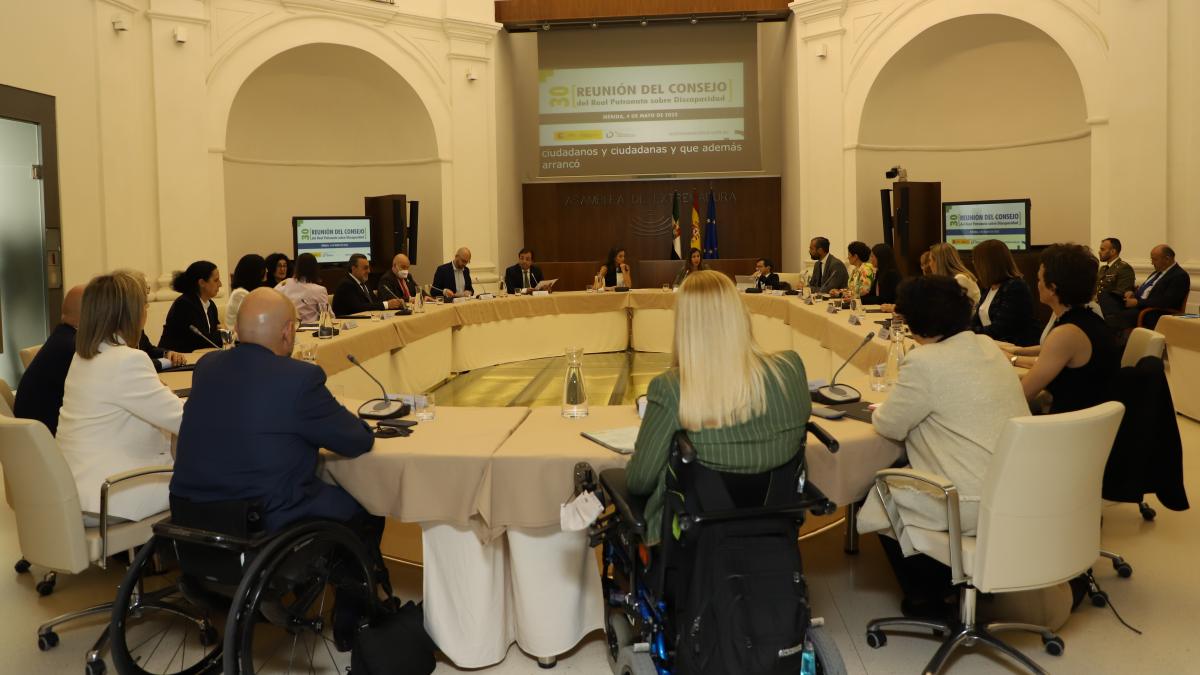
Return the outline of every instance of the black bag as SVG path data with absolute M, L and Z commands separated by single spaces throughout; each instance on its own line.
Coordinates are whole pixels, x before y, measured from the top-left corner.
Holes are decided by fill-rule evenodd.
M 424 629 L 421 605 L 409 602 L 396 611 L 380 613 L 372 623 L 356 633 L 351 659 L 350 675 L 428 675 L 434 671 L 436 646 Z

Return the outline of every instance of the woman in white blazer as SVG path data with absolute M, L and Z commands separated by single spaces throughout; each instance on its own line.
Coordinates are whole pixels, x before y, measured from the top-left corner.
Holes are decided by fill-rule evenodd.
M 994 448 L 1008 419 L 1030 414 L 1018 377 L 1006 357 L 990 338 L 969 331 L 973 305 L 958 280 L 942 274 L 907 279 L 898 290 L 896 313 L 903 315 L 919 346 L 904 357 L 896 385 L 871 418 L 878 434 L 904 442 L 911 467 L 947 477 L 959 488 L 963 534 L 975 533 L 980 492 Z M 926 602 L 941 603 L 941 592 L 950 590 L 948 568 L 927 557 L 923 560 L 904 559 L 893 539 L 880 537 L 910 606 Z M 915 485 L 891 489 L 901 519 L 907 524 L 930 529 L 948 529 L 942 494 L 932 494 Z M 859 532 L 886 530 L 890 527 L 877 495 L 872 492 L 859 517 Z
M 136 347 L 146 321 L 147 294 L 144 282 L 127 273 L 119 272 L 94 278 L 84 290 L 80 323 L 76 339 L 76 350 L 65 383 L 57 441 L 75 479 L 86 523 L 98 523 L 101 484 L 111 475 L 148 466 L 172 463 L 171 436 L 178 432 L 184 404 L 159 379 L 148 355 Z M 136 479 L 114 486 L 110 492 L 108 515 L 114 519 L 138 520 L 167 509 L 169 476 L 162 475 Z

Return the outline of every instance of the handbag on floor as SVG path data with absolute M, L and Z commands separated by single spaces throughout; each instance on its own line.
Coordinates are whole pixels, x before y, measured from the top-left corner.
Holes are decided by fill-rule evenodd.
M 434 670 L 436 645 L 424 629 L 423 610 L 419 604 L 408 602 L 395 611 L 382 613 L 368 626 L 356 633 L 351 659 L 350 675 L 430 675 Z

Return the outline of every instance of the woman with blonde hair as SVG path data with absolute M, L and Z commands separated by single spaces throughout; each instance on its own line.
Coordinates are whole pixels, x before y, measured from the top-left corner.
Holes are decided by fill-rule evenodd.
M 180 399 L 160 381 L 150 360 L 137 346 L 145 326 L 148 301 L 144 282 L 130 273 L 118 272 L 94 278 L 84 290 L 75 353 L 66 379 L 57 440 L 64 457 L 75 478 L 86 525 L 99 524 L 100 487 L 108 476 L 149 466 L 171 464 L 170 436 L 178 432 L 184 407 Z M 137 520 L 168 509 L 168 477 L 152 476 L 123 483 L 110 493 L 108 515 L 111 520 Z
M 672 438 L 678 429 L 686 430 L 702 465 L 720 472 L 751 474 L 766 472 L 789 461 L 804 443 L 811 404 L 804 364 L 793 350 L 768 356 L 752 338 L 750 318 L 731 280 L 715 270 L 690 273 L 681 286 L 676 301 L 673 367 L 651 381 L 647 394 L 647 408 L 627 471 L 627 486 L 633 494 L 650 495 L 645 511 L 648 545 L 660 540 L 666 469 Z
M 981 295 L 977 280 L 974 274 L 966 268 L 954 247 L 947 243 L 936 243 L 929 249 L 931 273 L 951 277 L 966 291 L 967 296 L 971 299 L 973 307 L 978 305 Z

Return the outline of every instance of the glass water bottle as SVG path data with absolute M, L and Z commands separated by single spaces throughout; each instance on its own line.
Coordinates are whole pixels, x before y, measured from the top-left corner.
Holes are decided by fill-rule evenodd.
M 583 348 L 566 348 L 566 354 L 567 368 L 564 381 L 562 409 L 562 416 L 566 418 L 580 418 L 588 416 L 588 402 L 582 368 Z
M 332 312 L 327 304 L 323 304 L 320 313 L 317 335 L 318 339 L 330 339 L 334 336 L 334 332 L 332 316 Z

